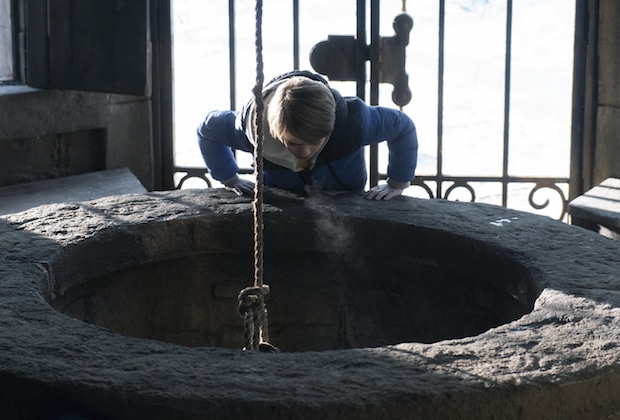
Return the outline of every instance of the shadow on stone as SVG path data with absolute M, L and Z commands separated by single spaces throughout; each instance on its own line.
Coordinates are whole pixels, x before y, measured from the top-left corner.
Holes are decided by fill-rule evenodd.
M 312 351 L 361 347 L 375 347 L 404 342 L 430 342 L 476 335 L 496 326 L 515 320 L 531 310 L 538 290 L 536 282 L 527 269 L 484 243 L 445 232 L 379 220 L 373 221 L 338 215 L 334 208 L 330 214 L 304 209 L 267 215 L 265 222 L 265 280 L 271 287 L 268 303 L 271 339 L 284 351 Z M 238 349 L 242 347 L 242 322 L 235 308 L 237 293 L 253 281 L 253 266 L 251 218 L 245 214 L 216 218 L 217 227 L 202 217 L 177 223 L 148 223 L 118 233 L 118 239 L 108 235 L 89 241 L 95 244 L 72 250 L 64 261 L 88 261 L 88 267 L 77 266 L 81 273 L 73 273 L 58 263 L 54 271 L 68 278 L 85 277 L 84 281 L 55 298 L 51 304 L 60 312 L 129 336 L 154 339 L 190 346 L 208 346 Z M 150 250 L 162 249 L 161 240 L 167 249 L 172 238 L 179 243 L 177 253 L 189 255 L 171 259 L 166 255 L 152 262 L 91 278 L 110 267 L 99 268 L 91 256 L 105 254 L 112 262 L 127 259 L 127 243 L 135 249 L 140 244 Z M 62 280 L 57 276 L 56 288 L 64 291 Z

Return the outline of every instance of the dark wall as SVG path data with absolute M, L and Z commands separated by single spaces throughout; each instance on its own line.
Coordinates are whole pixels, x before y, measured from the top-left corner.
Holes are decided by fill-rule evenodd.
M 599 13 L 598 50 L 599 61 L 598 66 L 598 95 L 596 117 L 595 148 L 593 170 L 593 183 L 597 184 L 608 177 L 620 177 L 620 3 L 616 0 L 601 0 Z
M 0 186 L 101 170 L 128 167 L 147 189 L 154 189 L 154 184 L 151 121 L 151 98 L 85 92 L 50 90 L 39 90 L 2 96 L 0 91 Z
M 3 154 L 0 176 L 0 186 L 72 175 L 106 169 L 106 129 L 91 129 L 19 139 L 10 139 L 2 142 Z M 28 157 L 26 159 L 17 157 Z
M 577 17 L 576 58 L 582 53 L 583 61 L 576 60 L 574 100 L 573 107 L 573 144 L 571 170 L 571 193 L 572 197 L 583 193 L 609 177 L 620 177 L 620 109 L 620 3 L 616 0 L 577 0 Z

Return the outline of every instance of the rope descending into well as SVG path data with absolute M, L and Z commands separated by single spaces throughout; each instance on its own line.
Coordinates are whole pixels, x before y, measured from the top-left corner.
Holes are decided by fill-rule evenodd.
M 263 203 L 263 123 L 264 103 L 262 95 L 264 80 L 262 49 L 262 0 L 256 0 L 255 14 L 256 18 L 256 83 L 253 89 L 254 99 L 254 112 L 253 116 L 255 144 L 254 153 L 256 182 L 254 192 L 253 208 L 254 218 L 254 286 L 243 289 L 238 296 L 239 303 L 238 311 L 244 318 L 244 349 L 257 351 L 278 352 L 277 348 L 269 344 L 267 311 L 264 301 L 266 296 L 269 292 L 269 286 L 263 283 L 263 213 L 262 209 Z

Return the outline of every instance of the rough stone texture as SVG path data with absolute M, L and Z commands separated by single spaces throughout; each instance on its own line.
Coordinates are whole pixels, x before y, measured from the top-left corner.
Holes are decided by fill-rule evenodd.
M 3 147 L 3 152 L 0 156 L 0 185 L 5 185 L 80 173 L 84 172 L 84 164 L 53 153 L 58 147 L 56 138 L 68 139 L 71 147 L 63 151 L 67 154 L 75 153 L 75 142 L 80 141 L 79 151 L 83 154 L 96 154 L 105 166 L 90 166 L 86 169 L 90 171 L 128 167 L 148 190 L 155 189 L 155 178 L 153 166 L 153 151 L 151 127 L 151 99 L 147 98 L 121 95 L 86 92 L 51 90 L 34 90 L 29 92 L 10 95 L 0 95 L 0 143 Z M 54 166 L 62 163 L 72 164 L 58 173 Z M 83 139 L 89 139 L 92 144 L 91 150 L 85 150 Z M 14 162 L 20 162 L 22 166 L 15 166 Z
M 77 403 L 106 418 L 292 418 L 307 419 L 376 418 L 599 419 L 620 411 L 620 244 L 595 233 L 539 216 L 488 205 L 400 197 L 387 202 L 369 202 L 356 195 L 305 199 L 275 192 L 267 194 L 266 215 L 284 212 L 300 215 L 326 210 L 357 218 L 388 221 L 448 232 L 487 244 L 528 269 L 537 280 L 540 292 L 530 314 L 472 337 L 429 344 L 407 343 L 376 348 L 273 354 L 264 354 L 214 348 L 190 348 L 163 342 L 126 337 L 60 314 L 46 303 L 58 290 L 85 281 L 76 274 L 126 267 L 186 252 L 176 247 L 178 238 L 165 236 L 172 224 L 197 219 L 252 214 L 251 200 L 220 190 L 183 191 L 118 196 L 84 203 L 48 205 L 0 218 L 0 411 L 9 418 L 32 418 L 60 402 Z M 136 226 L 157 221 L 157 228 L 139 237 L 130 236 Z M 97 252 L 90 261 L 70 258 L 91 244 Z M 108 262 L 105 254 L 121 248 L 125 258 Z M 194 238 L 198 244 L 209 238 Z
M 67 133 L 63 133 L 37 137 L 8 140 L 1 140 L 4 154 L 0 157 L 0 186 L 19 184 L 24 184 L 36 181 L 74 175 L 102 170 L 106 168 L 106 134 L 104 129 L 96 129 Z
M 127 168 L 94 172 L 77 175 L 15 185 L 0 187 L 0 215 L 15 213 L 45 204 L 58 203 L 70 201 L 85 201 L 115 195 L 134 193 L 146 193 L 146 190 Z

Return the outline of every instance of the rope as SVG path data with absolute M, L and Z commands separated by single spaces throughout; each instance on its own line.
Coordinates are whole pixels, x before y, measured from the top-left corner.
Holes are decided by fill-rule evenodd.
M 263 283 L 263 217 L 262 213 L 263 197 L 263 123 L 264 104 L 262 92 L 264 80 L 263 70 L 262 47 L 262 34 L 261 30 L 262 22 L 262 0 L 256 0 L 256 45 L 256 83 L 253 90 L 255 106 L 254 116 L 255 140 L 256 138 L 254 151 L 256 182 L 254 192 L 254 200 L 253 204 L 254 214 L 254 259 L 255 263 L 254 270 L 254 286 L 260 287 Z
M 269 339 L 268 329 L 267 310 L 264 303 L 265 297 L 269 292 L 269 286 L 263 283 L 263 230 L 264 226 L 262 209 L 263 205 L 263 116 L 264 112 L 263 91 L 264 78 L 262 48 L 262 0 L 256 0 L 255 14 L 256 18 L 255 46 L 256 50 L 256 82 L 253 90 L 255 107 L 253 116 L 255 145 L 254 152 L 256 182 L 254 192 L 253 208 L 254 220 L 254 286 L 243 289 L 239 294 L 238 299 L 239 303 L 238 308 L 239 313 L 244 317 L 244 349 L 248 350 L 272 352 L 280 352 L 277 348 L 268 343 Z

